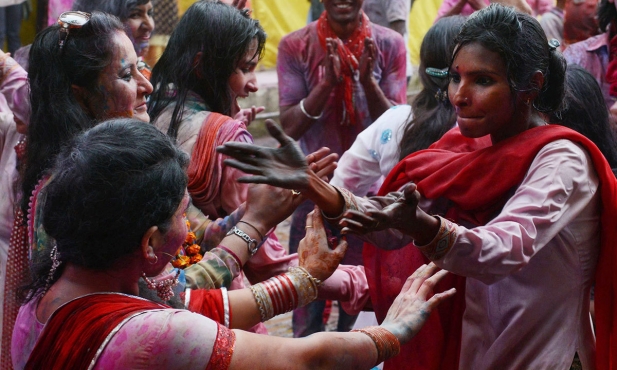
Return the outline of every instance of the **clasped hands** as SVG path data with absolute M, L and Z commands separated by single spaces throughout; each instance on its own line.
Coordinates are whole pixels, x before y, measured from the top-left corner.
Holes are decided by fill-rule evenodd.
M 338 49 L 343 47 L 342 41 L 338 38 L 326 38 L 326 57 L 323 64 L 324 70 L 324 81 L 334 87 L 343 80 L 343 74 L 341 66 L 342 61 Z M 373 39 L 367 37 L 364 41 L 364 47 L 359 61 L 356 60 L 354 55 L 350 56 L 358 67 L 358 73 L 360 81 L 363 85 L 369 82 L 373 76 L 372 72 L 376 58 L 377 50 Z M 354 70 L 354 66 L 350 66 L 349 70 Z

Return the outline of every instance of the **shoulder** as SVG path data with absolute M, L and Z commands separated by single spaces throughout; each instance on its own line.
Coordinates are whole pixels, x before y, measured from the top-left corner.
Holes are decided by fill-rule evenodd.
M 579 64 L 583 61 L 587 59 L 587 53 L 596 53 L 600 51 L 604 48 L 608 48 L 607 40 L 607 36 L 606 32 L 601 34 L 597 35 L 570 45 L 565 49 L 563 54 L 566 61 L 570 64 L 574 63 Z
M 147 363 L 149 369 L 164 369 L 205 368 L 209 361 L 217 334 L 218 326 L 215 322 L 203 316 L 184 310 L 166 309 L 148 311 L 134 316 L 123 325 L 116 333 L 105 348 L 97 364 L 97 368 L 142 368 Z
M 372 32 L 372 36 L 376 43 L 380 45 L 391 45 L 402 44 L 404 47 L 404 39 L 402 35 L 395 31 L 389 28 L 381 26 L 375 23 L 371 23 Z
M 307 44 L 311 35 L 316 34 L 316 22 L 313 22 L 300 29 L 283 36 L 279 44 L 279 49 L 281 48 L 290 47 L 294 45 L 300 45 Z
M 553 183 L 558 182 L 562 183 L 565 188 L 570 189 L 578 188 L 582 185 L 587 185 L 594 189 L 597 188 L 598 181 L 596 172 L 590 155 L 586 149 L 578 144 L 566 139 L 558 139 L 547 144 L 539 150 L 532 163 L 528 172 L 528 176 L 534 174 L 543 177 L 551 178 Z

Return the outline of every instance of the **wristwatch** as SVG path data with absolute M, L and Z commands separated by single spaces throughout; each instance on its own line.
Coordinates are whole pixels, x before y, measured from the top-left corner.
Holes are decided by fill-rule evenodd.
M 239 237 L 247 243 L 248 250 L 250 255 L 253 256 L 259 249 L 260 245 L 259 245 L 257 240 L 252 238 L 247 234 L 243 231 L 235 226 L 226 234 L 226 236 L 235 235 Z

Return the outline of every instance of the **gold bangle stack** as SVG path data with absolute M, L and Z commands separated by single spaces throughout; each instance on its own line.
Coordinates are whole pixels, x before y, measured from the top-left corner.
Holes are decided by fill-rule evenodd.
M 385 329 L 380 326 L 372 326 L 364 328 L 351 330 L 351 332 L 360 332 L 369 336 L 376 345 L 378 356 L 375 366 L 388 359 L 398 355 L 400 352 L 400 343 L 397 337 L 386 329 Z
M 262 321 L 266 321 L 275 316 L 305 305 L 316 299 L 318 288 L 322 281 L 313 277 L 303 267 L 291 267 L 288 273 L 279 275 L 271 278 L 263 282 L 250 287 L 258 307 Z

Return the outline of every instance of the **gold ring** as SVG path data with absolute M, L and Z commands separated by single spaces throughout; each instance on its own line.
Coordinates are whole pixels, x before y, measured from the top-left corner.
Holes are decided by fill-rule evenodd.
M 305 226 L 305 229 L 312 228 L 314 227 L 312 226 L 307 226 L 309 225 Z
M 293 196 L 296 196 L 301 194 L 301 192 L 297 190 L 293 189 L 291 191 Z

